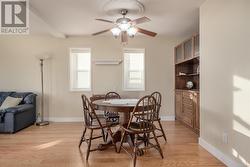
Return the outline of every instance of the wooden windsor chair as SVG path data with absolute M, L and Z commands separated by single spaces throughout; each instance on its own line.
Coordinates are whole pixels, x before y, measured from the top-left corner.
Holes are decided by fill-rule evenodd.
M 156 136 L 159 138 L 159 137 L 163 137 L 166 142 L 167 142 L 167 140 L 164 130 L 162 126 L 160 117 L 160 113 L 162 98 L 161 93 L 160 93 L 156 91 L 157 92 L 154 92 L 150 95 L 153 96 L 156 100 L 156 113 L 157 113 L 154 119 L 154 124 L 157 123 L 158 123 L 159 126 L 160 127 L 155 129 L 161 132 L 161 134 Z
M 101 150 L 98 148 L 91 149 L 91 141 L 99 138 L 103 138 L 103 141 L 106 142 L 106 138 L 104 132 L 105 129 L 107 129 L 107 133 L 108 131 L 110 135 L 111 133 L 112 135 L 111 128 L 113 125 L 113 123 L 108 121 L 104 118 L 100 118 L 96 115 L 95 110 L 88 98 L 84 95 L 82 95 L 83 110 L 84 118 L 84 128 L 83 133 L 80 140 L 79 145 L 79 149 L 84 141 L 85 142 L 88 144 L 88 145 L 86 153 L 86 160 L 88 160 L 90 152 L 98 150 Z M 93 131 L 95 131 L 96 130 L 101 130 L 102 134 L 103 135 L 93 137 Z M 89 138 L 86 138 L 85 135 L 87 130 L 91 131 L 90 132 Z M 113 143 L 115 147 L 116 149 L 116 145 Z
M 152 96 L 144 96 L 139 100 L 137 104 L 134 108 L 128 124 L 126 125 L 121 126 L 122 131 L 122 135 L 120 145 L 118 152 L 120 152 L 121 148 L 127 153 L 131 155 L 133 159 L 133 166 L 135 167 L 136 165 L 137 154 L 142 151 L 148 149 L 152 148 L 156 148 L 159 152 L 162 158 L 163 158 L 163 153 L 155 133 L 155 125 L 153 124 L 155 116 L 156 116 L 156 101 L 154 97 Z M 123 146 L 124 140 L 126 135 L 134 136 L 133 139 L 134 146 L 133 147 L 133 151 L 134 152 L 130 153 Z M 150 134 L 153 134 L 155 142 L 155 144 L 151 143 L 150 140 Z M 144 147 L 140 148 L 138 147 L 143 144 L 144 142 Z M 143 140 L 138 140 L 139 138 L 143 138 Z

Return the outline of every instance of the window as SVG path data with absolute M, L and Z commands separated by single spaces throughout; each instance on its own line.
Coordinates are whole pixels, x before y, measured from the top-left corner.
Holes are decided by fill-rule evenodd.
M 131 91 L 144 91 L 145 89 L 145 71 L 144 58 L 145 50 L 143 49 L 124 49 L 124 71 L 123 84 L 124 90 Z
M 90 49 L 84 48 L 71 48 L 70 51 L 70 90 L 73 91 L 87 91 L 91 90 L 91 54 Z

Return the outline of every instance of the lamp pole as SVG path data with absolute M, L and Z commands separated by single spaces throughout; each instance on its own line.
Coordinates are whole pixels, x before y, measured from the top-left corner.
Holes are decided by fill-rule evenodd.
M 41 116 L 41 121 L 36 123 L 37 126 L 44 126 L 49 124 L 49 123 L 48 121 L 44 121 L 44 82 L 43 71 L 43 67 L 44 59 L 40 58 L 42 59 L 38 59 L 40 60 L 41 74 L 41 94 L 42 92 L 41 97 L 41 111 L 40 118 Z

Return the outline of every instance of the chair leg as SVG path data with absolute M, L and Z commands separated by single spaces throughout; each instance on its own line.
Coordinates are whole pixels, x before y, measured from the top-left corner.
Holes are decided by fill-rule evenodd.
M 147 147 L 147 144 L 148 140 L 147 142 L 148 137 L 147 139 L 147 134 L 145 133 L 144 132 L 143 137 L 144 146 Z
M 91 143 L 92 141 L 93 129 L 91 129 L 90 135 L 88 143 L 87 153 L 86 156 L 86 160 L 88 160 L 90 151 Z
M 104 129 L 101 129 L 102 137 L 103 137 L 103 141 L 106 142 L 107 141 L 106 138 L 104 131 Z
M 148 148 L 150 137 L 150 133 L 147 133 L 147 138 L 146 136 L 147 142 L 147 146 Z
M 137 166 L 136 165 L 137 155 L 138 148 L 137 147 L 137 140 L 138 136 L 136 133 L 135 137 L 134 142 L 133 157 L 133 167 Z
M 164 131 L 160 120 L 158 120 L 158 123 L 160 127 L 162 133 L 165 141 L 167 142 L 167 139 Z
M 106 133 L 105 139 L 106 141 L 104 142 L 107 142 L 108 138 L 108 130 Z
M 87 128 L 85 127 L 81 138 L 79 144 L 79 148 L 80 148 L 84 138 Z
M 124 131 L 122 134 L 122 135 L 119 148 L 118 151 L 118 153 L 120 153 L 122 145 L 123 145 L 124 140 L 126 132 Z
M 134 139 L 135 139 L 134 135 L 130 134 L 128 136 L 129 138 L 128 143 L 131 145 L 129 146 L 134 146 Z
M 164 158 L 162 150 L 159 143 L 156 135 L 154 131 L 152 132 L 156 143 L 158 148 L 157 150 L 158 150 L 162 158 Z
M 115 147 L 115 151 L 117 152 L 117 149 L 116 144 L 113 138 L 113 133 L 110 127 L 108 127 L 107 130 L 107 137 L 109 133 L 109 135 L 110 135 L 112 143 Z

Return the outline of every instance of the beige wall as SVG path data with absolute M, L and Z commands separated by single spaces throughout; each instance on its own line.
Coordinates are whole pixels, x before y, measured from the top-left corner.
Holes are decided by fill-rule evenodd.
M 46 100 L 46 115 L 52 118 L 61 118 L 62 121 L 66 118 L 76 119 L 82 116 L 81 109 L 81 103 L 80 96 L 82 92 L 69 92 L 69 47 L 90 47 L 92 50 L 92 59 L 105 59 L 107 58 L 122 59 L 122 46 L 120 42 L 110 37 L 75 37 L 64 39 L 58 39 L 50 37 L 28 36 L 21 36 L 17 37 L 11 36 L 1 36 L 0 39 L 0 90 L 7 90 L 30 91 L 40 92 L 40 79 L 39 62 L 34 56 L 47 52 L 52 54 L 53 58 L 47 61 L 45 67 L 45 74 Z M 92 92 L 85 92 L 88 96 L 94 93 L 104 93 L 110 91 L 118 91 L 122 96 L 138 97 L 156 90 L 160 91 L 163 95 L 163 99 L 162 116 L 174 116 L 174 103 L 173 88 L 174 90 L 173 77 L 174 73 L 173 68 L 173 48 L 177 41 L 166 38 L 161 38 L 137 37 L 129 42 L 128 48 L 146 48 L 146 92 L 122 92 L 122 64 L 118 65 L 92 65 Z
M 250 81 L 250 0 L 208 0 L 201 6 L 200 13 L 201 52 L 201 138 L 218 149 L 223 153 L 233 159 L 246 165 L 247 163 L 250 167 Z M 228 133 L 228 144 L 222 142 L 223 133 Z

